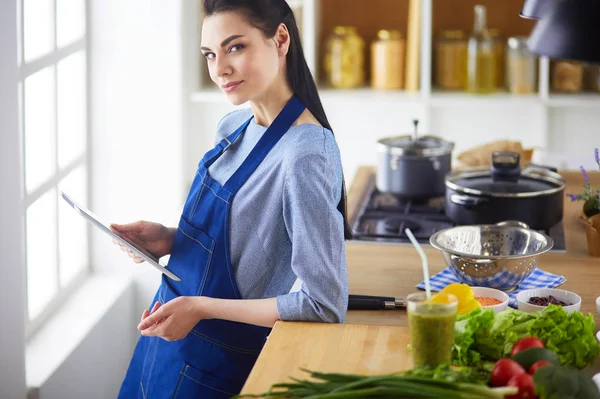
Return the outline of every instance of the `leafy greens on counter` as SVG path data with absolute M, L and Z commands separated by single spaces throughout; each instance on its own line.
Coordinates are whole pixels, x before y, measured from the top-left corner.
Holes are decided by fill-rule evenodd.
M 491 309 L 482 310 L 478 309 L 465 315 L 458 316 L 455 325 L 455 335 L 453 349 L 453 363 L 457 365 L 481 367 L 487 360 L 496 360 L 510 355 L 511 348 L 519 338 L 530 336 L 539 338 L 547 348 L 557 355 L 562 365 L 583 369 L 587 364 L 593 364 L 600 353 L 600 346 L 595 337 L 595 323 L 592 315 L 585 316 L 580 312 L 567 313 L 562 307 L 550 304 L 547 308 L 537 312 L 527 313 L 510 308 L 495 315 Z

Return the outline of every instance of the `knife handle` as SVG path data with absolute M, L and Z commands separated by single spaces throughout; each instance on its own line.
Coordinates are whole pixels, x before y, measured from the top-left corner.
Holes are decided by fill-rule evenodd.
M 354 298 L 350 297 L 348 304 L 348 310 L 380 310 L 385 309 L 385 302 L 377 299 L 358 298 Z
M 395 302 L 395 297 L 379 296 L 361 295 L 355 294 L 350 294 L 348 299 L 366 299 L 384 301 L 388 301 Z
M 372 296 L 364 295 L 354 295 L 349 295 L 348 310 L 391 310 L 405 307 L 404 300 L 391 297 Z

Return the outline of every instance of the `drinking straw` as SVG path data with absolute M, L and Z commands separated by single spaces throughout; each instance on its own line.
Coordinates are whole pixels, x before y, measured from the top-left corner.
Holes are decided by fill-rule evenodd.
M 409 228 L 405 228 L 405 232 L 421 258 L 423 272 L 426 292 L 426 296 L 428 300 L 431 298 L 431 290 L 429 277 L 428 264 L 427 258 L 422 248 Z

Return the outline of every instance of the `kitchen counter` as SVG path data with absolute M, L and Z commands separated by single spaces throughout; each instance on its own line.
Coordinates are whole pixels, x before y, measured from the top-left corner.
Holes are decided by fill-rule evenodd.
M 418 290 L 414 287 L 423 280 L 420 258 L 411 244 L 349 241 L 346 243 L 350 293 L 355 294 L 403 297 Z M 541 256 L 539 267 L 546 271 L 564 276 L 568 281 L 559 288 L 577 292 L 582 298 L 581 312 L 594 314 L 596 322 L 600 327 L 600 317 L 596 309 L 595 300 L 600 294 L 600 259 L 588 256 L 585 228 L 579 217 L 583 204 L 565 199 L 565 204 L 563 221 L 565 230 L 566 253 L 548 253 Z M 344 322 L 354 324 L 370 324 L 396 326 L 408 326 L 406 311 L 385 311 L 349 311 Z M 357 218 L 361 199 L 371 179 L 375 179 L 375 167 L 360 167 L 348 192 L 348 215 L 351 226 Z M 429 246 L 423 246 L 428 258 L 431 275 L 444 269 L 446 265 L 441 252 Z M 561 172 L 567 183 L 566 193 L 579 193 L 584 182 L 580 172 Z M 600 184 L 600 173 L 589 173 L 593 184 Z
M 326 325 L 315 323 L 299 323 L 277 322 L 244 388 L 243 393 L 262 393 L 273 383 L 282 381 L 288 376 L 305 377 L 298 367 L 327 371 L 352 372 L 374 374 L 410 368 L 410 360 L 404 348 L 408 331 L 408 321 L 405 310 L 384 310 L 380 311 L 348 311 L 344 325 Z M 422 280 L 421 260 L 411 244 L 350 241 L 346 243 L 350 294 L 358 294 L 403 297 L 418 290 L 414 286 Z M 567 282 L 559 287 L 576 292 L 582 297 L 581 312 L 594 314 L 596 323 L 600 327 L 600 317 L 596 310 L 595 300 L 600 294 L 600 259 L 588 256 L 584 225 L 578 218 L 581 212 L 582 202 L 572 203 L 567 199 L 565 203 L 564 221 L 566 240 L 566 253 L 548 253 L 541 256 L 539 267 L 549 272 L 566 276 Z M 356 219 L 364 192 L 375 175 L 375 167 L 360 167 L 348 192 L 348 215 L 351 226 Z M 423 246 L 429 261 L 431 275 L 446 268 L 441 252 L 429 246 Z M 568 193 L 579 193 L 583 184 L 583 179 L 580 172 L 564 172 Z M 600 173 L 590 173 L 592 183 L 600 183 Z
M 301 368 L 313 371 L 364 374 L 368 375 L 389 373 L 412 369 L 412 360 L 407 347 L 410 340 L 408 327 L 341 324 L 278 322 L 274 328 L 249 377 L 242 392 L 257 394 L 267 392 L 273 383 L 286 381 L 290 376 L 302 379 L 309 377 Z

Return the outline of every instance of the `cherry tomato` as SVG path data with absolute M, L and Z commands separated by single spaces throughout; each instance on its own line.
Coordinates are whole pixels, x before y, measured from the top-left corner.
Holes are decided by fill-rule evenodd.
M 535 384 L 533 378 L 530 374 L 525 373 L 518 375 L 511 378 L 508 382 L 507 387 L 518 387 L 518 393 L 514 395 L 509 395 L 504 398 L 509 399 L 535 399 L 539 397 L 535 393 Z
M 549 361 L 545 360 L 541 360 L 536 362 L 530 367 L 529 371 L 528 369 L 529 374 L 533 375 L 538 369 L 544 366 L 548 365 L 552 365 L 553 364 Z
M 520 352 L 526 349 L 533 348 L 543 348 L 545 347 L 541 340 L 537 338 L 533 337 L 526 337 L 518 340 L 514 345 L 511 351 L 511 357 Z
M 501 387 L 506 386 L 509 381 L 514 377 L 522 374 L 526 374 L 525 369 L 516 362 L 510 359 L 499 359 L 495 364 L 491 374 L 491 382 L 492 386 L 497 387 Z

